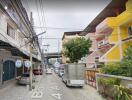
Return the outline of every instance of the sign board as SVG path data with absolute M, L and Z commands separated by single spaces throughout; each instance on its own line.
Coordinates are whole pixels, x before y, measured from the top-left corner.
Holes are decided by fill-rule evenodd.
M 60 67 L 60 64 L 57 60 L 54 65 L 56 68 Z
M 31 63 L 31 62 L 27 60 L 28 61 L 24 61 L 24 63 L 25 67 L 30 68 L 32 64 Z
M 22 61 L 20 60 L 16 60 L 15 65 L 17 68 L 23 67 L 22 66 Z

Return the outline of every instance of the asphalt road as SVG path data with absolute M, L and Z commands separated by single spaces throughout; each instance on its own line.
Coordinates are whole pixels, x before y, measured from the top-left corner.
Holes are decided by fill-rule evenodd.
M 24 86 L 20 86 L 15 84 L 15 83 L 9 85 L 4 88 L 0 89 L 0 100 L 104 100 L 97 92 L 95 89 L 87 85 L 86 85 L 82 88 L 73 88 L 66 87 L 64 83 L 62 81 L 60 77 L 59 77 L 54 73 L 51 75 L 46 75 L 39 77 L 38 78 L 38 82 L 35 84 L 36 88 L 32 91 L 29 92 L 28 89 L 28 87 Z

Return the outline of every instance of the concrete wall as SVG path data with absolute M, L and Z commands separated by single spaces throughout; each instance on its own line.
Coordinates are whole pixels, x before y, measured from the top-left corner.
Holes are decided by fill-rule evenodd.
M 1 41 L 6 42 L 12 45 L 13 46 L 18 48 L 22 50 L 23 51 L 25 51 L 29 53 L 29 44 L 26 43 L 29 41 L 29 40 L 25 38 L 24 39 L 24 34 L 20 32 L 15 23 L 12 22 L 7 15 L 5 15 L 1 10 L 0 13 L 0 40 L 3 40 Z M 7 34 L 7 25 L 10 25 L 13 29 L 15 34 L 15 38 L 13 38 Z M 26 46 L 23 46 L 24 45 Z
M 99 78 L 118 78 L 121 79 L 121 85 L 125 87 L 129 87 L 131 83 L 131 86 L 132 86 L 132 77 L 116 76 L 116 75 L 100 74 L 98 73 L 96 74 L 96 82 L 97 84 L 96 84 L 98 90 L 100 89 L 99 87 L 100 87 L 97 81 Z M 132 88 L 132 87 L 131 88 Z
M 30 42 L 29 38 L 26 38 L 25 39 L 25 34 L 28 37 L 28 33 L 29 33 L 26 26 L 24 26 L 24 23 L 22 22 L 18 16 L 17 16 L 19 19 L 19 20 L 14 18 L 14 19 L 12 17 L 15 15 L 10 16 L 12 15 L 9 16 L 1 10 L 1 7 L 0 10 L 0 40 L 4 42 L 8 43 L 14 47 L 19 48 L 17 49 L 23 52 L 27 55 L 30 53 L 29 44 L 29 40 Z M 37 46 L 35 46 L 36 50 L 37 52 L 38 50 L 38 55 L 36 55 L 32 53 L 33 57 L 38 59 L 41 60 L 41 57 L 39 49 Z M 7 27 L 12 27 L 9 29 L 12 29 L 12 32 L 6 31 L 10 28 Z M 7 9 L 7 12 L 11 11 L 9 10 L 11 9 Z M 18 20 L 18 22 L 12 21 L 15 20 Z M 14 33 L 13 36 L 12 38 L 12 33 Z M 16 12 L 14 12 L 16 15 L 17 15 Z M 10 34 L 7 33 L 9 32 Z M 12 19 L 14 20 L 10 20 Z M 23 25 L 24 27 L 22 27 Z M 20 27 L 22 28 L 19 28 Z

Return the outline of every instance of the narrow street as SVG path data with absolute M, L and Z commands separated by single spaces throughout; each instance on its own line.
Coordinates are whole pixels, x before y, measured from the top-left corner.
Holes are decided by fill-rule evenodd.
M 0 0 L 0 100 L 118 100 L 132 100 L 132 0 Z
M 39 82 L 37 82 L 35 86 L 37 86 L 34 91 L 42 91 L 42 96 L 40 96 L 40 98 L 35 97 L 37 98 L 36 99 L 32 97 L 32 94 L 35 92 L 29 92 L 26 86 L 21 86 L 17 85 L 14 83 L 9 84 L 6 88 L 2 88 L 0 91 L 0 100 L 104 100 L 97 92 L 95 89 L 87 85 L 86 85 L 82 88 L 75 88 L 71 87 L 71 88 L 65 86 L 65 85 L 58 76 L 54 73 L 52 75 L 48 75 L 39 77 Z

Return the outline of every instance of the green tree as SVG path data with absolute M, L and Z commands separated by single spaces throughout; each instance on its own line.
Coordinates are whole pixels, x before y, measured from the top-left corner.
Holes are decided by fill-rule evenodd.
M 89 48 L 91 47 L 91 43 L 92 43 L 90 39 L 87 39 L 83 37 L 80 37 L 72 39 L 67 42 L 66 41 L 63 45 L 64 51 L 63 52 L 66 57 L 68 57 L 71 63 L 78 62 L 78 59 L 79 61 L 82 57 L 87 56 L 85 55 L 89 53 Z

